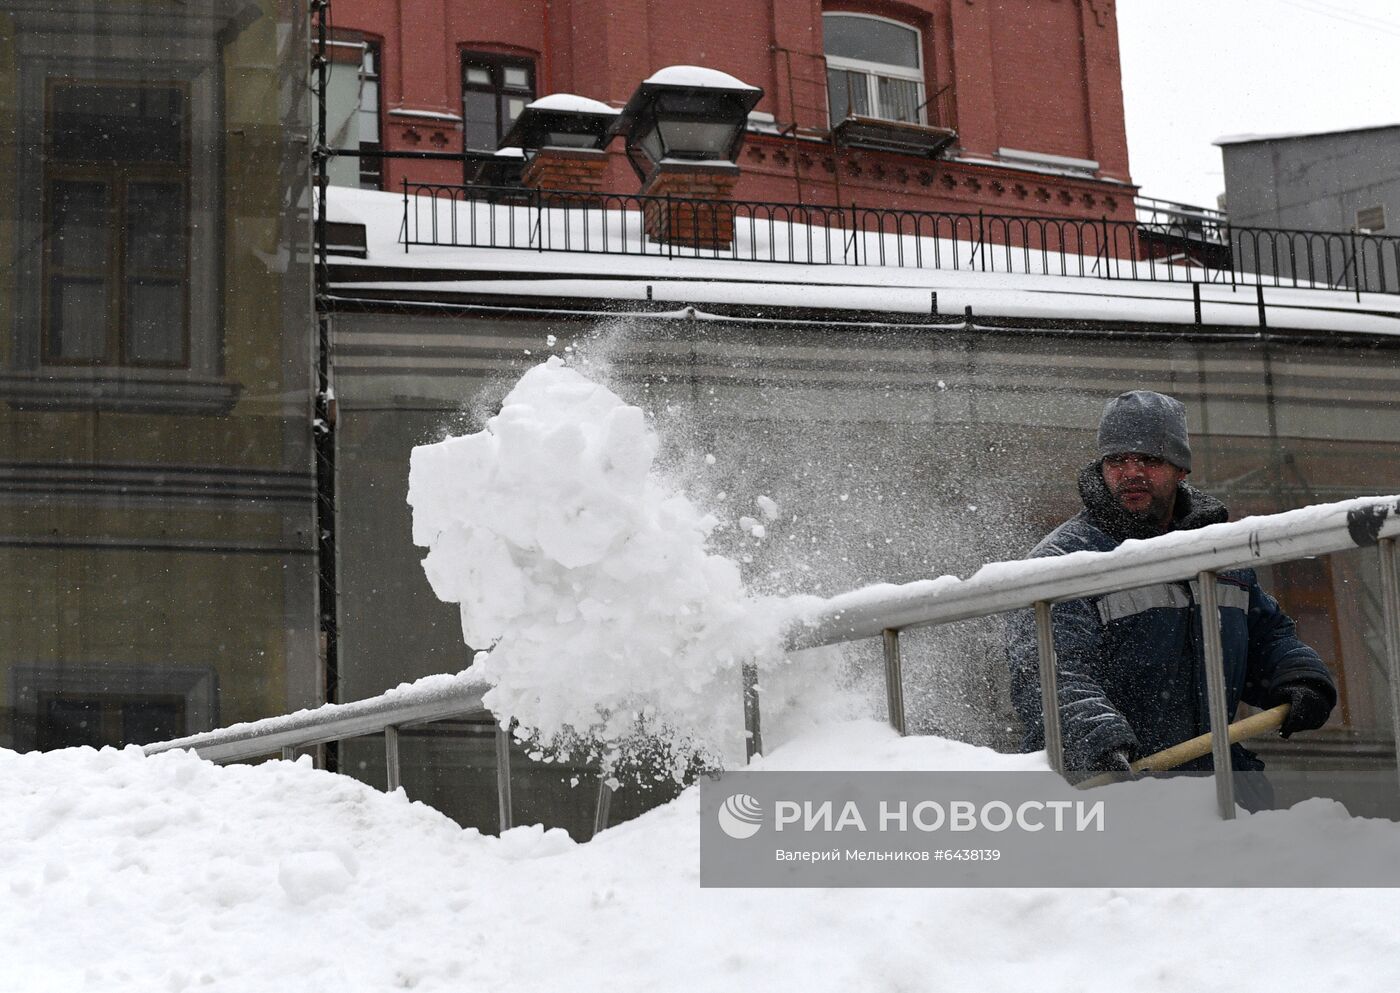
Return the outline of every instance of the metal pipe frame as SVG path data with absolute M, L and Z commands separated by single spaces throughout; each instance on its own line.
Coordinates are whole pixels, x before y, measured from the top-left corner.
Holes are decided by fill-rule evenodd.
M 789 628 L 785 646 L 793 651 L 882 636 L 884 629 L 905 629 L 937 625 L 1033 607 L 1037 601 L 1057 602 L 1194 578 L 1201 572 L 1256 567 L 1356 548 L 1400 535 L 1400 496 L 1349 501 L 1219 525 L 1188 532 L 1179 532 L 1093 555 L 1089 562 L 1078 556 L 1034 560 L 1037 568 L 1027 571 L 1019 561 L 989 564 L 967 579 L 945 578 L 834 596 Z
M 497 781 L 500 833 L 511 829 L 513 825 L 513 810 L 511 790 L 510 757 L 510 734 L 508 730 L 498 725 L 495 732 L 496 767 Z
M 593 828 L 593 835 L 596 836 L 608 827 L 610 812 L 610 802 L 614 791 L 606 778 L 602 778 L 599 783 Z
M 1400 752 L 1400 584 L 1396 537 L 1400 535 L 1400 497 L 1348 501 L 1202 529 L 1185 543 L 1176 536 L 1137 543 L 1131 548 L 1067 560 L 1041 559 L 1029 577 L 1013 568 L 1021 563 L 992 563 L 967 580 L 948 579 L 837 596 L 790 631 L 786 642 L 790 651 L 881 635 L 886 647 L 886 666 L 891 714 L 903 715 L 898 631 L 1034 607 L 1036 616 L 1047 752 L 1051 766 L 1063 772 L 1051 603 L 1196 576 L 1200 582 L 1202 618 L 1215 616 L 1216 624 L 1204 624 L 1208 678 L 1220 684 L 1210 689 L 1212 734 L 1226 727 L 1223 665 L 1221 661 L 1218 599 L 1212 574 L 1223 569 L 1258 566 L 1378 544 L 1396 747 Z M 322 707 L 143 746 L 146 755 L 186 748 L 213 762 L 229 762 L 277 754 L 290 761 L 298 749 L 384 731 L 391 789 L 398 785 L 398 728 L 452 718 L 489 714 L 481 700 L 489 685 L 465 681 L 447 690 L 397 690 L 371 699 Z M 742 667 L 748 758 L 762 752 L 757 666 L 750 662 Z M 496 728 L 498 791 L 504 831 L 511 823 L 509 734 Z M 1213 740 L 1222 817 L 1233 818 L 1234 804 L 1227 738 Z M 602 785 L 595 813 L 595 831 L 606 825 L 609 791 Z
M 1387 653 L 1392 729 L 1397 755 L 1397 774 L 1400 775 L 1400 560 L 1400 545 L 1394 537 L 1380 539 L 1378 543 L 1386 655 Z
M 393 691 L 382 696 L 344 704 L 334 704 L 143 746 L 146 755 L 177 749 L 191 749 L 203 759 L 224 763 L 276 754 L 287 748 L 304 748 L 328 742 L 380 733 L 388 726 L 398 727 L 489 713 L 482 703 L 482 697 L 489 687 L 486 683 L 465 683 L 451 689 L 416 694 L 411 691 Z
M 884 629 L 883 639 L 888 720 L 893 729 L 901 736 L 907 735 L 902 679 L 902 666 L 899 641 L 899 632 L 894 629 Z
M 384 728 L 386 768 L 386 792 L 393 792 L 401 787 L 401 776 L 399 730 L 396 726 L 388 725 Z
M 745 663 L 742 667 L 746 760 L 751 762 L 755 755 L 761 755 L 763 750 L 757 667 L 755 663 Z
M 787 647 L 792 651 L 882 635 L 888 656 L 890 631 L 905 627 L 930 626 L 1031 607 L 1035 609 L 1047 761 L 1055 771 L 1064 774 L 1051 603 L 1194 577 L 1199 581 L 1217 796 L 1222 819 L 1235 819 L 1233 771 L 1229 752 L 1227 703 L 1215 571 L 1252 567 L 1337 552 L 1377 543 L 1380 549 L 1397 760 L 1400 769 L 1400 581 L 1396 575 L 1396 537 L 1400 532 L 1400 497 L 1365 498 L 1271 516 L 1212 526 L 1184 541 L 1177 535 L 1157 540 L 1161 555 L 1143 555 L 1150 541 L 1092 556 L 1090 562 L 1041 559 L 1030 577 L 999 567 L 1016 563 L 993 563 L 966 580 L 949 579 L 909 584 L 875 594 L 868 590 L 835 597 L 788 632 Z
M 1206 675 L 1211 739 L 1218 807 L 1221 819 L 1230 820 L 1235 818 L 1233 771 L 1230 752 L 1228 703 L 1225 679 L 1218 591 L 1215 574 L 1209 570 L 1198 573 L 1199 607 L 1203 644 L 1203 659 Z
M 1048 601 L 1038 601 L 1034 604 L 1036 624 L 1044 736 L 1048 762 L 1054 771 L 1063 775 L 1065 770 L 1061 723 L 1058 702 L 1057 657 L 1054 642 L 1051 605 Z

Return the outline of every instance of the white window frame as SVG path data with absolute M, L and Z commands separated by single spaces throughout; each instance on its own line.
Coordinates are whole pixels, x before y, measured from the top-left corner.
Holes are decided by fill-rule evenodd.
M 912 68 L 825 54 L 825 39 L 823 42 L 824 56 L 828 68 L 864 73 L 866 79 L 868 105 L 874 109 L 880 109 L 877 76 L 881 75 L 913 82 L 917 85 L 919 104 L 917 124 L 927 124 L 925 63 L 922 33 L 920 29 L 906 22 L 877 15 L 853 12 L 831 11 L 822 13 L 824 29 L 827 17 L 840 17 L 885 22 L 914 33 L 919 63 L 918 68 Z M 831 121 L 830 91 L 827 87 L 827 118 Z M 881 114 L 873 114 L 878 120 L 896 120 Z

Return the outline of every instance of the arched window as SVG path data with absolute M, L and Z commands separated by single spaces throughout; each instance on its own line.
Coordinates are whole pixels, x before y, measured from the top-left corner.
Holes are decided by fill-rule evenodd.
M 920 31 L 901 23 L 870 15 L 826 12 L 823 16 L 824 48 L 828 69 L 828 96 L 830 120 L 833 127 L 846 118 L 856 116 L 924 124 L 924 80 Z

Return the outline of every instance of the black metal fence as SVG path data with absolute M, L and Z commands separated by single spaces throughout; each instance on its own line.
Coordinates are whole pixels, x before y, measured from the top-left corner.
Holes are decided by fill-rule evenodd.
M 413 246 L 465 247 L 803 264 L 861 265 L 1155 281 L 1270 286 L 1400 294 L 1400 238 L 1349 232 L 1325 232 L 1230 226 L 1221 215 L 1173 216 L 1169 213 L 1129 220 L 890 209 L 852 205 L 842 207 L 785 203 L 418 183 L 404 181 L 401 238 L 407 252 Z

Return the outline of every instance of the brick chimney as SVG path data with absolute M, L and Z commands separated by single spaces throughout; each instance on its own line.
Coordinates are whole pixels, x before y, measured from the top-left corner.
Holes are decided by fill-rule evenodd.
M 728 251 L 733 245 L 735 208 L 730 197 L 738 177 L 737 161 L 749 114 L 764 92 L 724 72 L 701 66 L 675 65 L 658 70 L 640 84 L 609 130 L 609 136 L 624 135 L 627 157 L 643 184 L 646 233 L 654 240 L 718 251 Z
M 608 156 L 604 150 L 587 148 L 544 147 L 536 150 L 524 170 L 521 183 L 526 187 L 545 190 L 553 190 L 596 197 L 604 192 L 604 177 Z M 568 197 L 568 203 L 576 203 L 575 197 Z
M 641 190 L 644 200 L 645 233 L 654 241 L 715 251 L 729 250 L 733 245 L 735 213 L 731 195 L 739 176 L 739 167 L 729 162 L 679 162 L 667 161 L 659 164 Z

